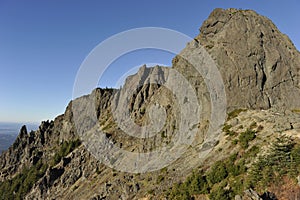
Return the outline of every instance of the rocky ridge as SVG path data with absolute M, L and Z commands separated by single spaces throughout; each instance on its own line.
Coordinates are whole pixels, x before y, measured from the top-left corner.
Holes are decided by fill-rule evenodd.
M 176 183 L 182 181 L 198 167 L 206 169 L 216 161 L 225 158 L 231 153 L 240 151 L 240 146 L 233 147 L 224 130 L 218 143 L 210 154 L 204 165 L 197 159 L 202 141 L 208 128 L 211 113 L 209 92 L 202 77 L 187 60 L 178 55 L 173 60 L 173 68 L 182 74 L 195 89 L 198 100 L 202 106 L 202 117 L 198 127 L 197 137 L 189 149 L 184 155 L 169 166 L 159 171 L 137 174 L 116 171 L 102 164 L 87 151 L 84 145 L 77 142 L 79 138 L 74 122 L 72 104 L 78 103 L 84 106 L 87 102 L 95 103 L 95 112 L 101 129 L 105 133 L 106 137 L 126 150 L 134 152 L 147 152 L 171 142 L 174 136 L 174 131 L 178 125 L 178 108 L 170 91 L 161 85 L 167 80 L 169 69 L 157 66 L 153 68 L 142 67 L 137 74 L 128 77 L 122 90 L 104 89 L 95 89 L 91 94 L 75 100 L 69 104 L 64 114 L 58 117 L 53 121 L 42 122 L 38 130 L 28 133 L 26 127 L 22 127 L 19 135 L 14 144 L 4 153 L 0 157 L 0 187 L 4 188 L 4 182 L 21 179 L 27 181 L 28 188 L 19 194 L 15 194 L 14 199 L 21 197 L 27 199 L 137 199 L 147 197 L 163 198 L 166 191 Z M 294 137 L 299 137 L 300 80 L 300 58 L 299 53 L 287 36 L 283 35 L 270 20 L 252 11 L 231 9 L 226 10 L 216 9 L 203 24 L 197 37 L 187 45 L 185 51 L 203 45 L 215 61 L 222 75 L 226 91 L 228 111 L 234 111 L 242 108 L 248 110 L 239 114 L 225 122 L 231 125 L 231 130 L 236 131 L 242 126 L 246 128 L 254 122 L 264 127 L 263 131 L 258 134 L 262 137 L 249 145 L 269 146 L 264 140 L 273 138 L 282 133 Z M 113 101 L 123 101 L 122 92 L 132 88 L 136 88 L 135 94 L 127 101 L 130 115 L 138 125 L 144 125 L 150 122 L 145 110 L 158 101 L 166 110 L 167 116 L 166 123 L 160 132 L 152 138 L 137 139 L 124 134 L 118 127 L 112 114 L 111 105 Z M 32 181 L 19 176 L 38 165 L 36 178 Z M 80 126 L 94 128 L 84 123 Z

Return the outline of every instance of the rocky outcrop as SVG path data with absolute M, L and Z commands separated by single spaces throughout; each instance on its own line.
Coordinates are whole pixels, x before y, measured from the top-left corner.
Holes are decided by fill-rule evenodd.
M 268 192 L 269 191 L 262 193 L 264 194 L 260 195 L 255 191 L 253 189 L 249 189 L 244 191 L 242 197 L 241 195 L 237 195 L 235 196 L 235 200 L 277 200 L 277 199 L 274 193 Z
M 275 106 L 278 108 L 291 109 L 300 107 L 300 101 L 298 100 L 300 93 L 300 55 L 293 44 L 287 36 L 281 33 L 273 23 L 268 19 L 251 10 L 224 9 L 215 9 L 203 24 L 200 29 L 200 34 L 196 38 L 199 43 L 205 47 L 215 60 L 218 65 L 224 80 L 228 102 L 228 106 L 229 110 L 242 107 L 246 108 L 265 109 Z
M 251 189 L 244 191 L 244 195 L 242 196 L 239 195 L 235 196 L 235 200 L 263 200 L 256 191 L 255 191 Z

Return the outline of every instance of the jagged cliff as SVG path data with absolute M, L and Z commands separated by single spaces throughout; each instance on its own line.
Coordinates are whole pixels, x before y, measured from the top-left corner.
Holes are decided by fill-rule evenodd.
M 272 141 L 280 132 L 298 138 L 300 134 L 299 114 L 300 102 L 300 55 L 288 37 L 281 33 L 270 20 L 250 10 L 222 9 L 215 9 L 203 24 L 197 37 L 187 45 L 183 52 L 173 59 L 172 68 L 178 71 L 192 85 L 196 92 L 197 101 L 201 102 L 201 118 L 197 126 L 193 127 L 196 131 L 195 139 L 186 152 L 168 166 L 157 171 L 134 174 L 126 172 L 119 172 L 102 164 L 88 150 L 82 134 L 82 130 L 100 131 L 104 134 L 105 140 L 127 151 L 145 153 L 170 144 L 176 136 L 181 115 L 179 105 L 176 101 L 176 97 L 163 84 L 170 81 L 168 68 L 158 66 L 151 68 L 141 67 L 137 74 L 128 77 L 122 89 L 96 89 L 89 95 L 81 97 L 69 103 L 64 114 L 51 121 L 43 122 L 37 131 L 27 133 L 26 127 L 22 127 L 19 135 L 14 144 L 4 153 L 0 157 L 0 187 L 3 195 L 2 199 L 9 198 L 16 199 L 20 197 L 27 199 L 137 199 L 145 197 L 163 198 L 168 190 L 191 174 L 193 170 L 198 169 L 206 170 L 216 161 L 227 157 L 234 152 L 247 151 L 238 146 L 232 146 L 232 141 L 227 139 L 228 129 L 224 129 L 218 142 L 212 143 L 215 147 L 210 153 L 204 163 L 199 158 L 210 122 L 211 110 L 211 97 L 204 80 L 189 61 L 182 57 L 183 53 L 187 54 L 203 46 L 214 60 L 220 72 L 224 82 L 227 100 L 227 109 L 231 114 L 226 123 L 238 134 L 247 129 L 251 123 L 256 123 L 255 130 L 261 125 L 265 129 L 260 131 L 255 144 L 263 146 L 269 144 L 265 140 Z M 119 128 L 113 115 L 115 109 L 121 109 L 122 113 L 129 112 L 129 116 L 139 125 L 147 125 L 151 120 L 145 111 L 158 103 L 166 110 L 166 123 L 162 125 L 158 133 L 152 137 L 136 138 L 125 133 Z M 75 125 L 74 112 L 84 112 L 92 102 L 99 126 L 95 127 L 88 118 L 90 110 L 85 112 L 80 119 L 79 129 Z M 232 114 L 236 109 L 249 109 L 243 113 Z M 127 99 L 129 88 L 137 88 Z M 186 93 L 185 89 L 176 88 L 181 93 Z M 248 166 L 252 163 L 250 159 Z

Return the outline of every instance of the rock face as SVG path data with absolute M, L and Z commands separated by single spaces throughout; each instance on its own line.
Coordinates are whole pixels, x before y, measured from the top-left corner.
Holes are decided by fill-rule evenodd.
M 107 89 L 96 89 L 89 95 L 78 98 L 69 104 L 64 114 L 59 116 L 53 121 L 42 122 L 38 130 L 28 133 L 26 127 L 22 127 L 19 135 L 14 144 L 4 153 L 0 157 L 0 182 L 13 180 L 29 168 L 31 169 L 38 165 L 38 174 L 34 183 L 29 182 L 25 193 L 21 193 L 21 197 L 27 199 L 137 199 L 151 195 L 160 196 L 175 183 L 181 181 L 199 165 L 198 157 L 201 152 L 201 145 L 210 124 L 211 108 L 211 97 L 203 79 L 193 66 L 179 54 L 173 60 L 173 68 L 181 74 L 195 90 L 197 99 L 201 104 L 201 119 L 199 124 L 191 124 L 198 129 L 195 140 L 189 147 L 189 151 L 163 170 L 139 174 L 134 174 L 123 172 L 118 172 L 100 163 L 87 149 L 83 144 L 77 143 L 81 130 L 97 131 L 99 129 L 103 131 L 106 140 L 130 152 L 148 152 L 156 148 L 172 143 L 179 125 L 179 106 L 175 103 L 176 97 L 166 88 L 161 86 L 168 81 L 170 68 L 156 66 L 152 68 L 141 67 L 137 74 L 128 77 L 124 86 L 121 90 Z M 298 115 L 290 111 L 299 112 L 300 104 L 300 55 L 287 36 L 283 35 L 270 20 L 252 11 L 231 9 L 226 10 L 216 9 L 203 24 L 197 37 L 189 43 L 182 53 L 192 51 L 203 46 L 209 53 L 216 63 L 224 82 L 227 99 L 227 110 L 231 111 L 238 108 L 261 109 L 272 109 L 272 117 L 268 117 L 268 127 L 273 127 L 275 131 L 289 130 L 288 134 L 293 134 L 299 127 Z M 146 138 L 137 138 L 124 134 L 114 119 L 112 112 L 121 104 L 121 114 L 129 111 L 129 115 L 137 125 L 146 125 L 152 122 L 144 111 L 155 105 L 157 101 L 165 108 L 166 122 L 154 137 Z M 76 128 L 74 115 L 74 111 L 85 112 Z M 206 163 L 207 167 L 217 157 L 223 154 L 213 150 L 213 154 Z M 275 113 L 283 110 L 292 117 L 277 117 Z M 244 194 L 250 196 L 259 199 L 259 195 L 250 189 Z M 133 94 L 127 98 L 126 93 L 132 88 L 136 88 Z M 82 110 L 74 110 L 74 104 L 81 105 Z M 276 122 L 280 118 L 283 127 L 277 127 Z M 95 120 L 90 120 L 90 112 L 95 114 Z M 187 91 L 174 88 L 182 94 Z M 233 126 L 240 122 L 232 120 Z M 255 113 L 250 113 L 247 117 L 255 116 Z M 86 109 L 89 105 L 93 105 L 91 110 Z M 98 128 L 93 123 L 100 123 Z M 12 192 L 16 199 L 17 192 Z M 183 102 L 191 100 L 185 98 Z M 176 83 L 180 87 L 180 82 Z
M 275 106 L 279 108 L 298 108 L 300 103 L 298 99 L 300 92 L 300 57 L 298 52 L 288 37 L 280 32 L 274 24 L 267 18 L 259 15 L 255 12 L 250 10 L 245 10 L 227 9 L 229 10 L 216 9 L 211 14 L 207 20 L 205 21 L 200 29 L 201 34 L 195 38 L 202 45 L 203 45 L 216 61 L 223 77 L 227 94 L 229 109 L 240 107 L 257 109 L 262 108 L 266 109 Z
M 257 192 L 252 190 L 253 189 L 249 189 L 249 190 L 244 191 L 244 193 L 243 197 L 239 196 L 240 195 L 235 196 L 235 200 L 262 200 L 262 199 L 258 194 Z

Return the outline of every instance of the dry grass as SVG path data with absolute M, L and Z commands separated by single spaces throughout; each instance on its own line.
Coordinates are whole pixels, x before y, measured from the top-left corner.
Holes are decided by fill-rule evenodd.
M 278 200 L 299 200 L 300 198 L 300 187 L 296 182 L 295 180 L 290 179 L 286 177 L 285 177 L 281 180 L 283 181 L 279 184 L 272 184 L 274 185 L 270 186 L 269 191 L 275 194 Z

